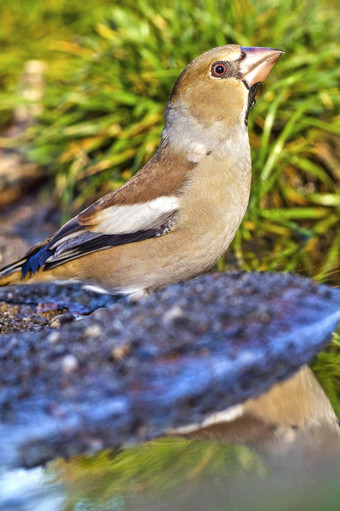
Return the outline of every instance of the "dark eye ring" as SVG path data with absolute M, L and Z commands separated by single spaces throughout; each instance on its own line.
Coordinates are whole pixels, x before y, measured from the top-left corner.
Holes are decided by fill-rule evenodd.
M 212 65 L 211 72 L 212 76 L 222 78 L 220 77 L 224 77 L 227 71 L 227 67 L 225 63 L 223 62 L 216 62 Z

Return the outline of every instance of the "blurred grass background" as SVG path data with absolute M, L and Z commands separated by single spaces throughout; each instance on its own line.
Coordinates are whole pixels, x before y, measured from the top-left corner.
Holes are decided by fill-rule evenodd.
M 214 46 L 235 42 L 245 45 L 274 46 L 286 52 L 258 93 L 258 102 L 250 117 L 249 128 L 253 157 L 254 180 L 248 213 L 229 253 L 228 262 L 245 269 L 298 271 L 322 279 L 326 273 L 339 265 L 340 243 L 340 204 L 339 187 L 340 133 L 339 118 L 340 48 L 337 42 L 340 26 L 335 0 L 266 0 L 259 2 L 244 0 L 175 0 L 171 6 L 164 0 L 128 0 L 122 4 L 106 0 L 73 1 L 53 0 L 29 0 L 9 4 L 0 0 L 1 14 L 0 95 L 0 128 L 8 126 L 13 118 L 13 109 L 24 101 L 18 90 L 18 80 L 27 59 L 41 59 L 47 63 L 46 82 L 41 112 L 36 123 L 21 134 L 17 142 L 19 148 L 31 160 L 45 167 L 50 191 L 63 209 L 65 219 L 95 198 L 118 187 L 149 159 L 157 147 L 163 123 L 163 112 L 174 81 L 186 64 L 199 54 Z M 13 140 L 1 136 L 0 147 L 13 146 Z M 225 269 L 226 262 L 222 258 L 218 269 Z

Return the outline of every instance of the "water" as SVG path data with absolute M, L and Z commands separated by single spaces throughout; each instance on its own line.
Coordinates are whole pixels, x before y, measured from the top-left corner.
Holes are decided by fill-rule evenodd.
M 19 511 L 56 511 L 64 509 L 65 497 L 65 493 L 60 484 L 50 484 L 45 469 L 41 467 L 29 470 L 22 469 L 7 471 L 3 471 L 0 476 L 0 511 L 12 510 Z
M 178 510 L 241 511 L 294 511 L 338 511 L 340 503 L 340 434 L 338 422 L 327 397 L 309 369 L 305 367 L 286 381 L 275 386 L 257 398 L 249 400 L 223 414 L 212 416 L 198 431 L 191 427 L 190 437 L 165 437 L 118 451 L 101 451 L 91 456 L 78 456 L 67 461 L 60 459 L 54 460 L 44 467 L 4 471 L 0 474 L 0 511 L 169 511 Z
M 289 460 L 276 464 L 260 455 L 255 450 L 242 446 L 234 446 L 215 443 L 177 439 L 158 441 L 127 450 L 116 455 L 106 452 L 93 457 L 79 457 L 67 462 L 59 460 L 51 463 L 47 467 L 30 470 L 15 470 L 2 475 L 0 479 L 0 509 L 22 511 L 109 511 L 171 511 L 175 510 L 244 511 L 289 510 L 310 511 L 338 511 L 340 500 L 340 462 L 333 460 L 321 460 L 316 464 L 307 464 L 302 471 L 300 465 L 290 464 Z

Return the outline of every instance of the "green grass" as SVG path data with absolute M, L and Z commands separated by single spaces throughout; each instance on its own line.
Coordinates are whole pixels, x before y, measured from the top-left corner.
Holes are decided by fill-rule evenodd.
M 280 463 L 279 454 L 274 464 L 245 446 L 177 439 L 161 439 L 124 450 L 115 456 L 107 451 L 88 457 L 76 457 L 66 462 L 61 460 L 51 463 L 48 469 L 45 488 L 48 492 L 48 483 L 61 485 L 64 492 L 63 511 L 84 510 L 91 511 L 157 509 L 191 509 L 218 511 L 268 511 L 273 509 L 273 501 L 278 511 L 297 509 L 304 511 L 336 511 L 339 502 L 338 465 L 333 468 L 331 459 L 317 461 L 312 458 L 304 463 Z
M 340 417 L 340 329 L 334 334 L 332 342 L 322 353 L 320 353 L 312 366 L 313 370 L 331 402 L 338 417 Z
M 65 218 L 98 196 L 118 187 L 148 160 L 157 147 L 163 123 L 163 112 L 173 84 L 179 73 L 191 59 L 211 47 L 232 42 L 248 45 L 281 47 L 286 52 L 258 93 L 258 102 L 250 117 L 249 129 L 253 154 L 253 188 L 248 213 L 233 245 L 236 264 L 245 269 L 298 271 L 321 278 L 339 264 L 340 230 L 339 172 L 337 163 L 340 129 L 338 121 L 340 71 L 337 38 L 340 26 L 333 1 L 266 0 L 260 3 L 248 1 L 174 1 L 171 8 L 166 1 L 137 0 L 120 6 L 101 1 L 91 15 L 80 3 L 53 2 L 37 2 L 32 12 L 26 5 L 24 12 L 11 6 L 7 29 L 2 37 L 6 38 L 13 65 L 7 75 L 2 111 L 7 113 L 18 99 L 8 84 L 17 74 L 19 64 L 29 57 L 46 59 L 49 64 L 43 114 L 36 125 L 19 142 L 31 160 L 47 167 L 55 196 L 63 207 Z M 38 26 L 38 33 L 24 50 L 26 40 L 35 34 Z M 17 24 L 19 36 L 10 40 Z M 0 72 L 4 73 L 4 56 L 0 60 Z M 226 267 L 223 259 L 218 266 Z
M 130 509 L 129 500 L 136 500 L 141 507 L 143 496 L 148 495 L 157 501 L 172 500 L 185 484 L 193 488 L 199 480 L 214 484 L 227 472 L 233 481 L 244 481 L 252 477 L 258 482 L 270 471 L 261 460 L 259 456 L 248 447 L 237 445 L 224 445 L 216 443 L 192 441 L 179 438 L 164 438 L 125 449 L 115 455 L 109 451 L 103 451 L 97 455 L 76 457 L 67 462 L 60 460 L 51 463 L 48 472 L 51 482 L 63 483 L 66 488 L 67 499 L 65 503 L 64 511 L 74 510 L 79 500 L 87 504 L 86 509 Z M 114 500 L 121 505 L 115 507 Z
M 70 67 L 69 61 L 63 66 L 64 59 L 62 55 L 58 55 L 52 50 L 59 41 L 76 41 L 79 36 L 89 35 L 95 32 L 95 24 L 102 17 L 105 7 L 112 5 L 112 0 L 103 0 L 84 2 L 80 0 L 47 0 L 20 0 L 12 2 L 0 1 L 1 16 L 0 21 L 0 42 L 2 51 L 0 57 L 0 82 L 2 91 L 16 88 L 18 78 L 26 61 L 30 59 L 44 59 L 49 61 L 49 74 L 54 76 Z

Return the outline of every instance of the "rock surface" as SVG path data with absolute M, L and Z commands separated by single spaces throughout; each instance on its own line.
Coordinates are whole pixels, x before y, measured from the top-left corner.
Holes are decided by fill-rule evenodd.
M 56 328 L 41 328 L 35 331 L 5 335 L 0 338 L 0 465 L 34 466 L 59 456 L 69 456 L 108 447 L 118 447 L 156 437 L 168 429 L 185 425 L 262 393 L 275 383 L 287 377 L 312 358 L 329 339 L 340 318 L 340 290 L 317 285 L 307 279 L 287 274 L 236 273 L 227 274 L 209 274 L 183 284 L 175 285 L 142 299 L 137 303 L 116 302 L 114 297 L 105 296 L 88 308 L 88 312 L 101 305 L 107 305 L 78 322 L 71 315 Z M 57 290 L 56 286 L 20 287 L 3 291 L 2 299 L 32 303 L 45 300 L 44 292 L 55 293 L 54 298 L 69 292 L 68 302 L 75 306 L 86 295 L 89 304 L 95 298 L 76 287 Z

